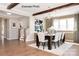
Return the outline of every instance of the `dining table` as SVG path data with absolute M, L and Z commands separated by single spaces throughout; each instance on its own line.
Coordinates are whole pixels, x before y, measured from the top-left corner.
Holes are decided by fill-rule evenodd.
M 48 50 L 51 50 L 52 48 L 52 40 L 56 39 L 55 38 L 55 34 L 45 34 L 45 40 L 48 40 Z
M 48 50 L 51 50 L 52 48 L 52 40 L 54 40 L 55 36 L 55 34 L 53 34 L 45 33 L 45 40 L 48 40 L 47 44 L 48 48 Z M 36 40 L 36 46 L 39 47 L 39 39 L 37 33 L 35 33 L 35 38 L 36 36 L 35 40 L 36 38 L 35 42 Z

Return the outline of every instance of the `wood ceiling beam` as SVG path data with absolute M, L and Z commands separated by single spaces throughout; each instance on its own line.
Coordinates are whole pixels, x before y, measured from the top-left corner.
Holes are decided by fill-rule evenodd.
M 11 9 L 20 3 L 11 3 L 7 8 L 7 9 Z
M 70 3 L 60 6 L 53 8 L 43 11 L 31 14 L 34 16 L 46 13 L 51 12 L 55 10 L 57 10 L 63 8 L 67 8 L 67 7 L 79 5 L 79 3 Z

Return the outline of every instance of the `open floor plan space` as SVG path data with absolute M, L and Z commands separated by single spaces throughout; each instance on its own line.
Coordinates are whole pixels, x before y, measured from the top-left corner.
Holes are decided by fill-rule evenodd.
M 79 56 L 79 3 L 0 3 L 0 56 Z
M 53 53 L 48 52 L 44 50 L 42 50 L 35 48 L 29 46 L 29 44 L 33 44 L 34 42 L 29 43 L 31 42 L 27 43 L 22 42 L 24 41 L 19 42 L 18 40 L 12 40 L 10 41 L 6 40 L 4 45 L 0 45 L 0 55 L 3 56 L 59 56 Z M 63 54 L 60 56 L 78 56 L 79 54 L 79 45 L 76 44 L 72 46 Z

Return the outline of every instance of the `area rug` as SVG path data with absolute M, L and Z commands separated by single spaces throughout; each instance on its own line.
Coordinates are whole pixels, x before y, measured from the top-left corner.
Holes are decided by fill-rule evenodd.
M 50 53 L 55 54 L 60 56 L 64 54 L 70 47 L 72 47 L 73 44 L 68 42 L 65 42 L 65 43 L 58 47 L 56 47 L 56 50 L 52 44 L 52 50 L 48 50 L 48 48 L 49 47 L 45 46 L 44 50 L 43 50 L 43 46 L 40 46 L 39 48 L 35 45 L 37 44 L 32 44 L 28 45 L 34 48 L 38 48 L 37 49 L 49 52 Z

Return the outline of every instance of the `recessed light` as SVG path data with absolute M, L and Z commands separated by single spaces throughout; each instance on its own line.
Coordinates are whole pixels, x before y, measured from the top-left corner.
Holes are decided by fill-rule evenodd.
M 7 13 L 7 15 L 11 15 L 11 13 Z

